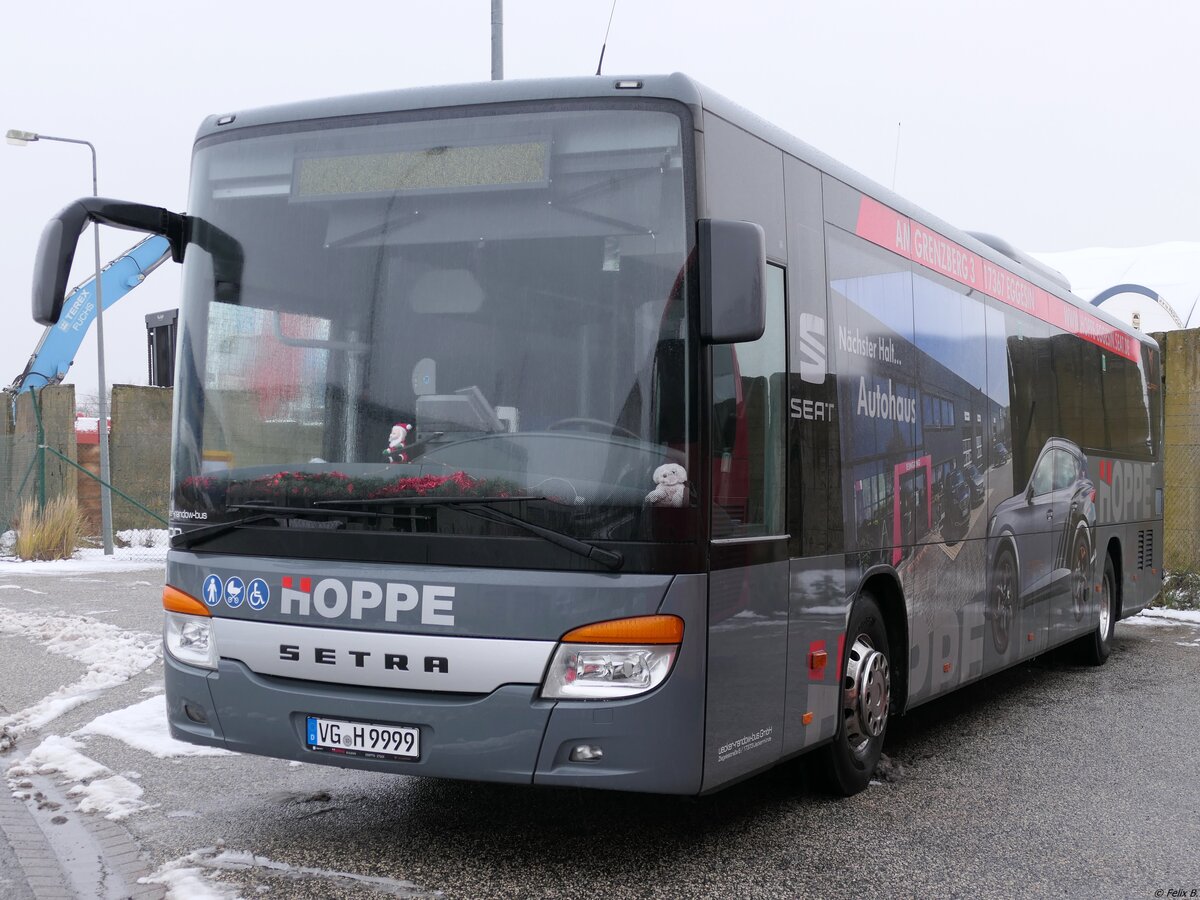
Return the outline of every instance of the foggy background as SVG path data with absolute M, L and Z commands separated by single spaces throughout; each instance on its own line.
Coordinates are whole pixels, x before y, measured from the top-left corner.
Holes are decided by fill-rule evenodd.
M 1058 254 L 1050 261 L 1065 269 L 1063 251 L 1200 241 L 1200 167 L 1197 163 L 1200 4 L 1150 0 L 1135 5 L 1104 0 L 987 0 L 969 4 L 948 0 L 886 0 L 706 2 L 611 0 L 507 0 L 504 6 L 505 78 L 593 75 L 611 12 L 605 76 L 682 71 L 959 227 L 996 233 L 1027 252 Z M 0 55 L 0 126 L 90 140 L 98 147 L 100 195 L 185 210 L 191 141 L 203 116 L 301 99 L 490 78 L 491 0 L 444 0 L 440 2 L 254 3 L 211 0 L 205 4 L 77 3 L 15 4 L 4 13 L 5 45 Z M 91 191 L 90 155 L 85 147 L 40 142 L 21 149 L 0 144 L 0 272 L 3 276 L 4 327 L 0 329 L 0 382 L 6 384 L 22 370 L 42 331 L 29 317 L 29 288 L 37 239 L 47 218 L 68 202 Z M 146 383 L 146 313 L 178 306 L 179 268 L 168 263 L 105 314 L 107 379 L 111 383 Z M 67 377 L 83 395 L 96 390 L 94 328 Z M 138 234 L 105 228 L 101 231 L 104 263 L 139 240 Z M 86 279 L 92 271 L 91 239 L 84 236 L 70 284 Z M 1170 324 L 1144 307 L 1145 330 Z

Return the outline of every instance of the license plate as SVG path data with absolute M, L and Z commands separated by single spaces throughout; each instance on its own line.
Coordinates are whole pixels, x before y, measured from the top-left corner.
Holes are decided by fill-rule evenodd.
M 312 750 L 372 758 L 389 758 L 418 759 L 420 752 L 420 733 L 417 727 L 346 721 L 313 716 L 307 716 L 306 745 Z

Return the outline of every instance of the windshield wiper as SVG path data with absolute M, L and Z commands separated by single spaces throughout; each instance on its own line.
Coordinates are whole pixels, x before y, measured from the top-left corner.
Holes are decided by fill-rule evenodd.
M 549 528 L 535 524 L 512 514 L 493 508 L 491 504 L 500 502 L 537 501 L 552 501 L 552 498 L 539 496 L 490 496 L 464 498 L 427 496 L 423 497 L 403 497 L 342 501 L 317 501 L 313 507 L 320 507 L 347 504 L 355 506 L 407 505 L 416 506 L 443 506 L 458 509 L 463 512 L 489 521 L 512 525 L 544 539 L 548 542 L 614 570 L 620 569 L 623 565 L 623 556 L 619 552 L 606 550 L 590 543 Z
M 619 552 L 606 550 L 588 542 L 577 539 L 558 531 L 534 524 L 512 514 L 495 509 L 478 500 L 472 501 L 453 501 L 448 504 L 464 512 L 486 520 L 510 524 L 542 538 L 551 543 L 568 550 L 613 570 L 621 569 L 623 563 L 623 557 Z
M 246 503 L 228 506 L 229 511 L 253 511 L 236 519 L 191 530 L 172 539 L 172 548 L 186 549 L 244 526 L 273 518 L 342 515 L 355 518 L 392 519 L 395 515 L 348 507 L 398 505 L 450 507 L 494 523 L 508 524 L 526 531 L 553 544 L 613 570 L 623 567 L 623 556 L 619 552 L 607 550 L 555 530 L 529 522 L 519 517 L 492 507 L 491 503 L 551 499 L 537 496 L 505 497 L 498 496 L 465 498 L 437 497 L 387 498 L 338 501 L 318 501 L 309 507 L 273 506 Z
M 311 507 L 277 506 L 246 503 L 227 506 L 227 511 L 254 511 L 232 520 L 198 528 L 175 536 L 171 542 L 173 548 L 186 549 L 244 526 L 267 520 L 288 517 L 297 517 L 343 515 L 356 518 L 391 518 L 383 514 L 362 510 L 338 508 L 324 509 L 315 509 Z
M 190 530 L 173 536 L 170 542 L 172 548 L 189 549 L 195 545 L 229 532 L 246 525 L 272 518 L 276 518 L 276 514 L 268 513 L 245 515 L 235 519 Z

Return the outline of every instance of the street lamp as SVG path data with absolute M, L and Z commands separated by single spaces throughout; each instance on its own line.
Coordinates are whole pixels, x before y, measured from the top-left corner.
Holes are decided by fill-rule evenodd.
M 99 412 L 98 431 L 100 451 L 100 479 L 102 540 L 105 555 L 113 555 L 111 494 L 109 485 L 110 479 L 107 392 L 106 388 L 100 243 L 99 238 L 99 224 L 92 223 L 94 237 L 96 318 L 97 337 Z M 12 129 L 6 133 L 7 144 L 18 146 L 25 146 L 32 142 L 41 141 L 60 142 L 87 146 L 91 152 L 93 196 L 98 198 L 97 159 L 95 147 L 88 141 Z

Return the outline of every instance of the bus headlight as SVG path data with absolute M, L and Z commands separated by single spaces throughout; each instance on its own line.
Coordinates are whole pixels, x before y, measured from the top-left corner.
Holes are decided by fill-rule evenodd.
M 217 655 L 213 635 L 211 618 L 165 612 L 164 645 L 172 657 L 186 664 L 211 669 L 217 669 Z
M 654 689 L 667 678 L 677 656 L 683 633 L 683 621 L 676 616 L 647 616 L 597 623 L 574 630 L 563 636 L 550 663 L 540 695 L 546 699 L 613 699 L 633 696 Z
M 654 646 L 621 646 L 564 644 L 559 646 L 551 662 L 542 691 L 543 699 L 595 699 L 627 697 L 645 692 L 655 687 L 665 679 L 673 664 L 677 648 Z

